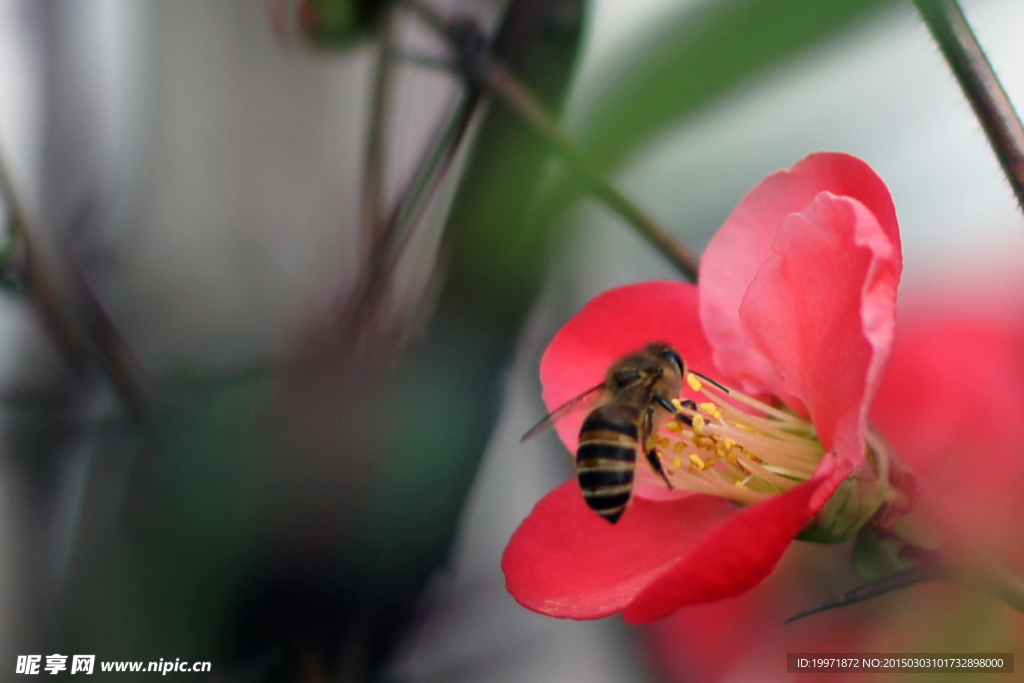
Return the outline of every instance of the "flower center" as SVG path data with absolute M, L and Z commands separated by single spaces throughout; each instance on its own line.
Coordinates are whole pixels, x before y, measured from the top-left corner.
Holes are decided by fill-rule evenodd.
M 651 447 L 656 448 L 667 478 L 675 488 L 715 495 L 746 504 L 789 490 L 810 479 L 825 453 L 812 424 L 807 420 L 786 410 L 776 408 L 736 390 L 707 381 L 690 372 L 686 379 L 690 388 L 706 401 L 671 400 L 678 414 L 665 423 L 652 438 Z

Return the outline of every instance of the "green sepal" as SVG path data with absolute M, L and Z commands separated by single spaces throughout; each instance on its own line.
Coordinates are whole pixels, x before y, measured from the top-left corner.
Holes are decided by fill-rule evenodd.
M 818 515 L 814 522 L 797 537 L 800 540 L 821 543 L 835 543 L 848 539 L 859 531 L 875 514 L 884 502 L 888 487 L 882 479 L 866 480 L 850 477 L 842 483 Z
M 881 579 L 909 569 L 916 564 L 913 560 L 900 556 L 906 545 L 904 541 L 898 538 L 889 536 L 882 537 L 873 527 L 868 526 L 861 529 L 857 537 L 854 547 L 853 557 L 855 569 L 862 578 L 869 582 Z

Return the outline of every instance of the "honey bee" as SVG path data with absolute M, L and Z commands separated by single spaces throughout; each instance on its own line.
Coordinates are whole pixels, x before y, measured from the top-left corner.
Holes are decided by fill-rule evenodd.
M 632 497 L 638 448 L 656 473 L 672 488 L 653 442 L 658 410 L 663 410 L 690 424 L 691 420 L 673 405 L 672 400 L 679 396 L 688 370 L 683 357 L 666 343 L 652 343 L 641 350 L 619 359 L 608 370 L 605 380 L 559 407 L 523 436 L 524 442 L 549 428 L 570 413 L 587 407 L 591 410 L 582 424 L 576 456 L 576 474 L 587 506 L 614 525 L 620 519 Z M 694 408 L 692 400 L 682 404 Z

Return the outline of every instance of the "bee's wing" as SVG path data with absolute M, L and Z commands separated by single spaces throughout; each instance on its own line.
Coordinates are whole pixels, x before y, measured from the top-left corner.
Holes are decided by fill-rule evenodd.
M 561 419 L 571 413 L 588 407 L 600 396 L 606 385 L 602 382 L 563 404 L 544 418 L 522 436 L 521 443 L 529 440 L 553 427 Z

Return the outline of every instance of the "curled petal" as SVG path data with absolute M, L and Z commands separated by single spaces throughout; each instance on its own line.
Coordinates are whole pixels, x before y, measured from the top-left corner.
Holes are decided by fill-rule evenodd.
M 740 314 L 743 329 L 764 358 L 771 362 L 780 381 L 773 391 L 791 407 L 810 417 L 826 450 L 835 450 L 857 464 L 863 457 L 868 408 L 876 392 L 889 355 L 895 325 L 896 297 L 900 266 L 898 251 L 872 213 L 856 200 L 822 193 L 804 211 L 787 217 L 775 235 L 775 253 L 755 276 L 741 305 Z
M 748 289 L 762 267 L 774 256 L 776 235 L 787 217 L 805 210 L 823 192 L 857 200 L 873 216 L 895 251 L 894 260 L 898 267 L 901 261 L 898 225 L 892 200 L 884 183 L 864 161 L 848 155 L 836 153 L 822 153 L 809 156 L 790 169 L 770 175 L 746 195 L 707 247 L 701 262 L 701 316 L 719 368 L 728 368 L 730 377 L 750 393 L 775 392 L 782 381 L 771 362 L 751 341 L 739 318 L 739 310 Z
M 636 497 L 620 522 L 613 526 L 586 507 L 575 480 L 560 486 L 541 500 L 515 533 L 505 551 L 502 562 L 507 588 L 519 603 L 531 610 L 551 616 L 578 619 L 595 619 L 621 612 L 642 591 L 680 559 L 699 537 L 734 513 L 735 507 L 724 500 L 704 495 L 694 495 L 668 502 L 655 502 Z
M 699 321 L 697 288 L 692 284 L 668 281 L 650 281 L 609 290 L 594 298 L 558 332 L 543 356 L 540 371 L 545 404 L 553 410 L 592 387 L 604 381 L 608 368 L 620 358 L 653 342 L 665 342 L 675 347 L 693 368 L 715 375 L 710 348 Z M 570 451 L 576 452 L 578 433 L 586 412 L 578 411 L 557 423 L 558 433 Z
M 848 462 L 830 456 L 825 460 L 812 480 L 792 490 L 737 512 L 687 549 L 672 566 L 661 572 L 636 597 L 624 611 L 623 618 L 632 623 L 646 623 L 663 618 L 685 606 L 717 600 L 738 595 L 756 586 L 770 574 L 794 539 L 815 517 L 851 470 Z

